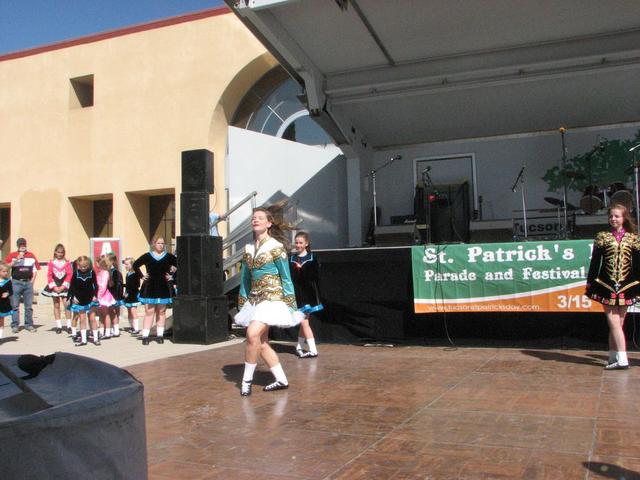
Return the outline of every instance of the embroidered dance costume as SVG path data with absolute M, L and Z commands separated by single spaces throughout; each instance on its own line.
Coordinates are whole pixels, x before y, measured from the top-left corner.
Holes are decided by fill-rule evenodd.
M 77 269 L 71 280 L 67 296 L 70 301 L 70 310 L 73 312 L 86 312 L 92 310 L 90 309 L 98 304 L 92 300 L 96 297 L 98 289 L 95 272 L 91 269 L 84 272 Z
M 125 280 L 124 306 L 129 308 L 138 306 L 140 303 L 138 299 L 139 290 L 140 282 L 140 278 L 138 274 L 134 271 L 130 271 L 126 273 Z
M 48 262 L 47 283 L 46 287 L 42 291 L 42 296 L 53 297 L 66 297 L 70 284 L 71 279 L 73 275 L 72 263 L 65 259 L 53 259 Z M 65 287 L 66 290 L 62 292 L 54 292 L 53 287 Z
M 296 296 L 296 302 L 301 312 L 308 313 L 318 312 L 324 308 L 320 300 L 318 285 L 319 265 L 313 253 L 309 252 L 304 256 L 292 255 L 290 259 L 291 274 Z
M 0 317 L 11 317 L 15 310 L 14 310 L 12 305 L 11 300 L 13 296 L 13 292 L 12 283 L 10 278 L 4 280 L 0 280 Z M 2 295 L 7 292 L 9 295 L 3 298 Z
M 251 321 L 255 320 L 270 326 L 291 327 L 299 324 L 303 318 L 303 314 L 297 310 L 295 296 L 288 263 L 288 257 L 282 243 L 268 236 L 260 242 L 256 251 L 255 243 L 247 245 L 243 256 L 238 304 L 240 310 L 235 317 L 236 324 L 247 327 Z
M 177 267 L 177 260 L 175 256 L 166 252 L 159 254 L 155 252 L 149 252 L 144 254 L 135 261 L 133 265 L 134 271 L 142 278 L 140 267 L 144 265 L 149 278 L 142 283 L 138 297 L 139 301 L 144 304 L 172 304 L 173 288 L 171 284 L 165 277 L 170 271 L 171 267 Z
M 115 267 L 111 267 L 110 272 L 111 286 L 108 287 L 108 289 L 115 301 L 114 306 L 118 307 L 124 304 L 124 292 L 123 277 L 120 271 Z
M 640 301 L 640 243 L 637 235 L 623 230 L 619 232 L 605 231 L 598 233 L 595 239 L 587 281 L 586 295 L 604 305 L 625 306 L 632 305 Z

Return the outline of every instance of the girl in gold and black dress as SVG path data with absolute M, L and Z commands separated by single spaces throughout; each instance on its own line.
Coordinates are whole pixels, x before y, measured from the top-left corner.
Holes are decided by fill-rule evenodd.
M 626 207 L 614 203 L 608 210 L 610 230 L 599 232 L 595 239 L 587 281 L 586 296 L 603 304 L 609 327 L 609 358 L 605 370 L 627 369 L 629 365 L 626 352 L 626 343 L 623 328 L 625 317 L 628 307 L 640 301 L 640 245 L 634 224 Z

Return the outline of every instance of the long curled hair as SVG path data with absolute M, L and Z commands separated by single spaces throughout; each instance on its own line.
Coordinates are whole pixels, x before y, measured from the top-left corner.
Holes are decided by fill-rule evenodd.
M 626 231 L 632 233 L 637 233 L 637 228 L 634 222 L 628 209 L 624 205 L 618 204 L 613 204 L 609 206 L 607 212 L 609 216 L 612 210 L 619 210 L 622 212 L 623 220 L 623 226 Z
M 277 216 L 274 213 L 275 208 L 269 207 L 258 207 L 253 209 L 253 213 L 260 211 L 265 213 L 267 219 L 271 224 L 267 231 L 269 236 L 283 244 L 284 248 L 288 251 L 290 248 L 290 242 L 286 231 L 291 230 L 291 227 Z

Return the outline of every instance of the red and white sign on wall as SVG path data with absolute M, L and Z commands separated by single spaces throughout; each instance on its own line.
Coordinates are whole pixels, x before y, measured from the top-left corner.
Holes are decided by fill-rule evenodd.
M 121 260 L 121 239 L 117 238 L 90 238 L 90 252 L 91 258 L 94 263 L 103 255 L 113 252 L 119 261 Z

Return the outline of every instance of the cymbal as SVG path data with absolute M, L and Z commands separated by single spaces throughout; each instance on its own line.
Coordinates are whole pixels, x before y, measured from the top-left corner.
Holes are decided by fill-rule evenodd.
M 544 197 L 544 200 L 548 203 L 557 207 L 563 208 L 563 203 L 562 199 L 557 199 L 553 197 Z M 578 208 L 567 202 L 567 209 L 570 210 L 575 210 Z
M 579 180 L 584 179 L 587 177 L 585 175 L 579 172 L 575 171 L 565 171 L 565 173 L 564 173 L 566 177 L 571 178 L 577 179 Z

